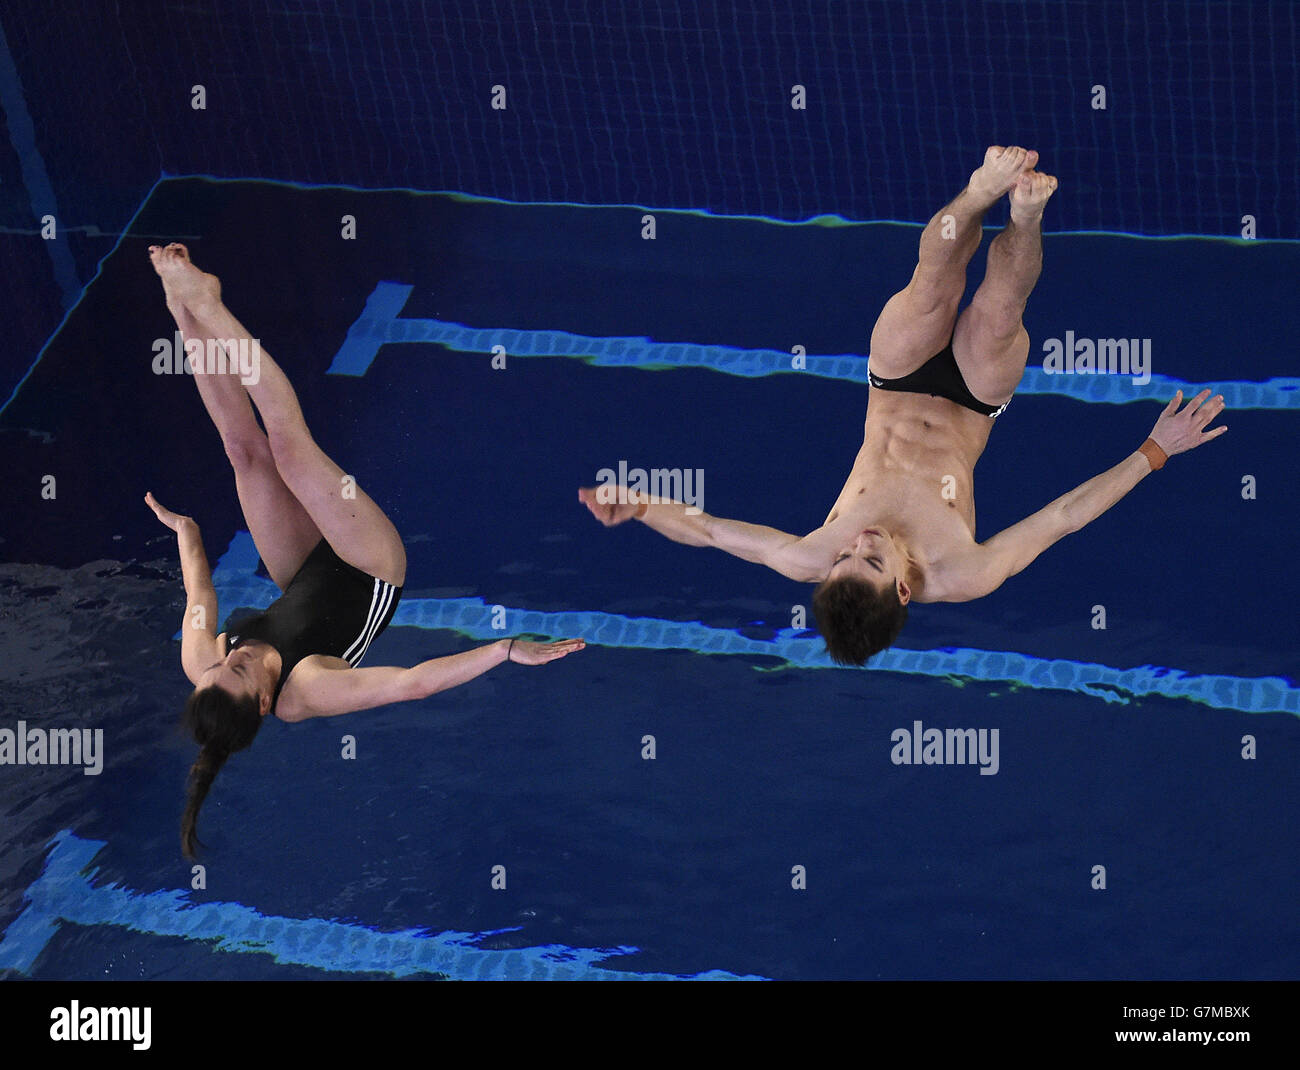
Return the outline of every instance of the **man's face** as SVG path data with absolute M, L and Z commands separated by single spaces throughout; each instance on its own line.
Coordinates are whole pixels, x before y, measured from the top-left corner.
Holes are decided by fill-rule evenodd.
M 905 574 L 905 562 L 891 535 L 884 528 L 868 528 L 859 533 L 853 542 L 841 548 L 826 578 L 832 580 L 851 576 L 864 581 L 881 591 L 887 586 L 898 587 L 897 578 Z M 910 596 L 904 584 L 899 599 L 905 603 Z

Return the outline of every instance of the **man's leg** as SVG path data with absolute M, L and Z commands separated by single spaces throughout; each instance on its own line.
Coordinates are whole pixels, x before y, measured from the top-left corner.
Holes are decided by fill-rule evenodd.
M 993 146 L 987 150 L 983 165 L 973 173 L 966 188 L 929 221 L 921 237 L 917 266 L 907 287 L 889 299 L 874 326 L 870 344 L 871 373 L 887 379 L 904 377 L 944 348 L 949 341 L 966 283 L 965 269 L 982 239 L 981 221 L 989 208 L 1013 186 L 1022 173 L 1033 168 L 1039 154 L 1022 148 Z
M 249 398 L 235 375 L 210 374 L 201 358 L 193 362 L 194 377 L 202 401 L 217 430 L 234 471 L 239 501 L 248 529 L 274 583 L 284 590 L 322 535 L 285 484 L 274 463 L 266 436 L 257 424 Z M 207 345 L 202 326 L 179 301 L 169 296 L 168 305 L 185 342 L 195 339 Z M 150 256 L 157 268 L 159 256 L 188 255 L 183 246 L 173 245 L 167 251 L 151 246 Z
M 990 245 L 985 277 L 971 303 L 957 321 L 953 342 L 953 353 L 968 388 L 977 399 L 991 405 L 1001 405 L 1011 398 L 1023 375 L 1029 349 L 1029 337 L 1022 324 L 1023 310 L 1042 269 L 1041 217 L 1047 201 L 1057 187 L 1057 178 L 1031 171 L 1021 176 L 1012 190 L 1010 221 Z
M 389 518 L 317 445 L 308 430 L 294 390 L 285 373 L 220 301 L 218 281 L 185 261 L 172 264 L 171 278 L 175 291 L 208 336 L 247 344 L 257 352 L 256 381 L 243 384 L 262 418 L 274 463 L 283 481 L 339 557 L 356 568 L 399 587 L 405 580 L 406 554 L 399 535 Z

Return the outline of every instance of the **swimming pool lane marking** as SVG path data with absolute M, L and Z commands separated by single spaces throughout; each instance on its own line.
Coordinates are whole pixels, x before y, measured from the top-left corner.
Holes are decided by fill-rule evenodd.
M 644 337 L 580 335 L 562 331 L 477 328 L 439 319 L 400 318 L 400 313 L 414 287 L 382 281 L 373 290 L 330 365 L 328 374 L 364 376 L 383 345 L 404 343 L 437 344 L 458 352 L 488 354 L 499 344 L 510 357 L 559 357 L 580 359 L 599 366 L 634 367 L 648 369 L 704 368 L 730 375 L 752 378 L 780 374 L 801 374 L 865 384 L 867 362 L 862 354 L 806 355 L 806 371 L 791 368 L 792 354 L 768 349 L 743 349 L 719 345 L 656 342 Z M 1178 388 L 1190 397 L 1207 385 L 1222 394 L 1229 409 L 1300 409 L 1300 378 L 1274 378 L 1260 382 L 1233 380 L 1199 383 L 1154 374 L 1146 384 L 1133 384 L 1130 376 L 1110 374 L 1049 374 L 1041 368 L 1028 367 L 1016 395 L 1059 395 L 1086 402 L 1121 404 L 1151 400 L 1165 405 Z
M 432 198 L 443 197 L 456 202 L 503 206 L 510 208 L 565 208 L 592 211 L 626 210 L 643 213 L 690 216 L 727 222 L 756 222 L 779 227 L 818 227 L 829 228 L 883 226 L 906 228 L 920 232 L 928 222 L 885 218 L 861 219 L 825 212 L 794 219 L 776 217 L 757 213 L 719 212 L 708 209 L 643 205 L 633 202 L 591 202 L 556 200 L 521 200 L 451 189 L 436 189 L 407 186 L 363 185 L 345 182 L 316 182 L 247 175 L 218 175 L 193 171 L 183 173 L 164 173 L 163 178 L 170 181 L 201 180 L 213 185 L 263 185 L 303 191 L 342 191 L 366 194 L 403 194 Z M 1207 242 L 1247 246 L 1299 245 L 1300 239 L 1280 237 L 1243 238 L 1239 233 L 1217 234 L 1182 232 L 1171 234 L 1146 234 L 1133 231 L 1103 229 L 1051 230 L 1049 236 L 1113 237 L 1145 242 Z M 985 223 L 981 230 L 996 234 L 1002 227 Z
M 59 220 L 55 192 L 38 145 L 34 123 L 27 105 L 26 96 L 2 26 L 0 26 L 0 106 L 3 110 L 11 144 L 18 159 L 34 223 L 48 214 Z M 44 242 L 52 262 L 52 273 L 62 293 L 65 313 L 74 306 L 82 293 L 82 284 L 77 274 L 75 261 L 65 238 L 61 236 Z
M 32 363 L 14 387 L 7 399 L 0 406 L 0 416 L 4 413 L 15 399 L 23 386 L 35 371 L 47 352 L 54 344 L 62 330 L 90 289 L 104 272 L 106 264 L 131 232 L 137 219 L 144 210 L 149 200 L 148 194 L 138 207 L 135 214 L 117 238 L 112 248 L 99 260 L 94 276 L 80 291 L 70 306 L 66 308 L 59 323 L 42 346 Z M 163 180 L 156 181 L 153 189 Z
M 2 26 L 0 26 L 0 110 L 3 110 L 12 148 L 19 160 L 23 182 L 29 201 L 34 224 L 47 214 L 60 220 L 54 189 L 38 146 L 34 124 L 28 109 L 20 78 Z M 2 414 L 31 375 L 85 291 L 77 273 L 76 264 L 66 240 L 67 230 L 65 226 L 58 238 L 42 242 L 51 258 L 53 276 L 62 294 L 63 317 L 30 366 L 14 386 L 0 408 Z
M 236 902 L 191 902 L 183 889 L 139 893 L 115 884 L 95 887 L 92 863 L 106 842 L 81 839 L 66 829 L 52 837 L 42 874 L 25 890 L 23 910 L 0 937 L 0 968 L 27 974 L 63 922 L 83 926 L 109 925 L 144 934 L 210 942 L 213 951 L 268 954 L 278 963 L 351 973 L 383 973 L 398 977 L 431 972 L 459 980 L 762 980 L 767 978 L 716 970 L 690 975 L 620 971 L 598 965 L 609 959 L 639 952 L 630 945 L 604 949 L 574 948 L 558 944 L 502 949 L 477 947 L 485 938 L 520 930 L 516 927 L 475 933 L 413 929 L 385 932 L 359 924 L 328 919 L 270 916 Z
M 1249 713 L 1285 712 L 1300 716 L 1300 688 L 1280 677 L 1242 677 L 1212 674 L 1191 674 L 1179 669 L 1149 665 L 1120 669 L 1096 663 L 969 648 L 945 648 L 924 651 L 890 648 L 877 655 L 871 669 L 942 678 L 960 678 L 1039 689 L 1071 691 L 1111 703 L 1128 704 L 1130 697 L 1153 695 L 1198 702 L 1211 707 Z M 632 649 L 681 650 L 710 654 L 778 658 L 793 668 L 838 669 L 822 648 L 821 639 L 792 629 L 780 629 L 772 639 L 756 639 L 704 624 L 590 611 L 544 612 L 506 608 L 511 632 L 563 637 L 581 636 L 594 645 Z M 493 605 L 477 597 L 403 599 L 392 620 L 392 626 L 450 630 L 474 639 L 498 640 L 503 632 L 492 627 Z M 212 572 L 221 607 L 220 621 L 236 608 L 265 609 L 280 593 L 270 580 L 254 574 L 260 560 L 249 532 L 238 532 Z

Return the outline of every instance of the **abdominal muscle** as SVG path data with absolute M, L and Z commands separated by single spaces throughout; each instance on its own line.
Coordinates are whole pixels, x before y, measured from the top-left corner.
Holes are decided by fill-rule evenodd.
M 887 528 L 913 555 L 917 575 L 910 577 L 917 601 L 925 601 L 925 574 L 955 550 L 966 549 L 975 541 L 975 514 L 973 469 L 986 444 L 993 421 L 945 399 L 919 394 L 883 391 L 871 387 L 863 441 L 848 478 L 820 532 L 808 539 L 836 551 L 871 524 Z

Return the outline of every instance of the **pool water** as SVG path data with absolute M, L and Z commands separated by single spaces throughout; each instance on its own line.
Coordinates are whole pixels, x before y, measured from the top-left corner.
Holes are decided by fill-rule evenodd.
M 1228 436 L 1171 464 L 983 601 L 915 607 L 897 646 L 869 670 L 833 668 L 805 617 L 811 588 L 717 553 L 674 545 L 638 525 L 603 530 L 575 499 L 605 466 L 702 469 L 707 511 L 803 532 L 821 522 L 860 444 L 866 339 L 881 304 L 909 275 L 919 228 L 900 224 L 802 224 L 663 211 L 647 244 L 637 209 L 494 202 L 466 197 L 190 179 L 161 182 L 1 419 L 19 467 L 57 476 L 55 499 L 19 501 L 5 528 L 3 724 L 103 729 L 103 770 L 0 766 L 5 813 L 0 881 L 0 967 L 33 978 L 428 976 L 458 977 L 1079 978 L 1278 977 L 1292 975 L 1294 762 L 1297 722 L 1295 582 L 1280 563 L 1297 463 L 1285 445 L 1300 399 L 1289 356 L 1298 245 L 1092 234 L 1048 235 L 1044 275 L 1030 303 L 1031 375 L 997 425 L 977 474 L 981 540 L 1117 461 L 1142 440 L 1172 390 L 1209 385 L 1228 399 Z M 178 852 L 177 825 L 192 747 L 175 727 L 187 691 L 175 638 L 183 605 L 174 541 L 139 501 L 146 490 L 201 522 L 225 616 L 274 598 L 242 523 L 225 459 L 191 382 L 150 372 L 151 341 L 172 331 L 143 247 L 162 233 L 196 233 L 194 259 L 222 276 L 227 303 L 291 375 L 316 438 L 394 518 L 410 554 L 405 600 L 366 664 L 411 664 L 505 634 L 584 635 L 588 650 L 540 670 L 509 666 L 425 701 L 294 726 L 271 722 L 222 772 L 200 817 L 205 887 Z M 1044 375 L 1040 339 L 1081 336 L 1153 338 L 1152 379 Z M 998 768 L 892 764 L 892 732 L 922 726 L 998 731 Z M 348 244 L 314 222 L 348 213 L 370 221 Z M 247 236 L 276 230 L 277 242 L 250 255 Z M 805 372 L 787 372 L 794 345 L 812 357 Z

